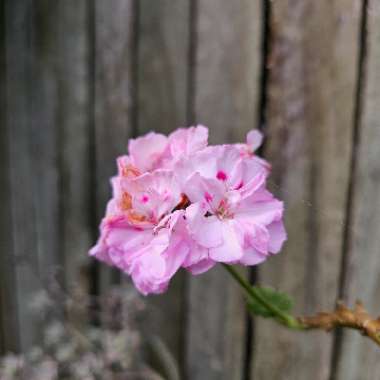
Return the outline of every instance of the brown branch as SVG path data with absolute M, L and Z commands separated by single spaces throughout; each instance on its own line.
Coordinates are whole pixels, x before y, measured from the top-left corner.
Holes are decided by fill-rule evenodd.
M 380 317 L 376 319 L 370 316 L 360 301 L 357 301 L 354 308 L 350 309 L 341 302 L 338 301 L 336 309 L 332 312 L 320 312 L 314 316 L 302 317 L 296 318 L 305 329 L 322 329 L 329 331 L 337 327 L 344 327 L 358 330 L 365 336 L 366 336 L 373 340 L 376 344 L 380 346 Z

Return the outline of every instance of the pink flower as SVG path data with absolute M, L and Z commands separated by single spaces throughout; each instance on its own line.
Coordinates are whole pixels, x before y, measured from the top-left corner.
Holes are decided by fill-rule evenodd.
M 252 157 L 242 158 L 238 148 L 233 146 L 222 147 L 211 147 L 197 154 L 190 163 L 182 163 L 179 173 L 185 178 L 184 189 L 192 204 L 186 210 L 186 216 L 190 233 L 196 242 L 209 250 L 209 256 L 211 260 L 229 263 L 240 263 L 248 265 L 255 265 L 265 260 L 270 253 L 277 253 L 286 238 L 285 232 L 281 221 L 284 205 L 263 188 L 269 170 Z
M 106 215 L 101 224 L 99 242 L 91 249 L 90 254 L 130 275 L 139 291 L 144 294 L 160 293 L 166 290 L 172 277 L 182 266 L 194 274 L 205 272 L 219 262 L 255 265 L 264 261 L 268 256 L 279 252 L 286 238 L 285 230 L 282 222 L 283 206 L 265 187 L 271 166 L 253 153 L 261 145 L 262 137 L 258 131 L 248 132 L 246 144 L 207 146 L 208 130 L 203 125 L 186 129 L 178 129 L 167 137 L 153 132 L 129 142 L 129 156 L 118 157 L 118 175 L 112 179 L 113 195 L 107 206 Z
M 138 290 L 144 294 L 153 293 L 159 293 L 165 291 L 171 278 L 183 263 L 189 251 L 189 247 L 186 241 L 182 236 L 186 231 L 184 217 L 184 210 L 173 211 L 177 204 L 181 203 L 181 195 L 172 172 L 161 170 L 151 173 L 147 173 L 134 178 L 116 177 L 113 181 L 114 197 L 109 203 L 106 216 L 101 225 L 101 236 L 96 246 L 91 250 L 90 254 L 109 264 L 117 267 L 131 276 Z

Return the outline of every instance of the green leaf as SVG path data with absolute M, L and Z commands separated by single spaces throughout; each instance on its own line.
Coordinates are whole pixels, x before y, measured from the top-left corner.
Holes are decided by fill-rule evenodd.
M 291 298 L 287 294 L 279 292 L 269 287 L 264 287 L 254 286 L 253 289 L 263 298 L 269 303 L 279 310 L 285 313 L 289 313 L 293 307 L 293 302 Z M 255 299 L 250 297 L 248 300 L 248 308 L 253 314 L 268 318 L 277 317 L 274 313 Z

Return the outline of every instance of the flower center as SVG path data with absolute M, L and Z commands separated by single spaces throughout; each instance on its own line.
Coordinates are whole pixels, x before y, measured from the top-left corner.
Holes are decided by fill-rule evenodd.
M 217 215 L 219 219 L 233 218 L 234 215 L 233 214 L 229 206 L 227 201 L 224 199 L 223 198 L 220 202 L 218 207 L 216 211 L 216 215 Z
M 135 223 L 140 223 L 146 221 L 147 217 L 143 215 L 138 213 L 132 209 L 132 199 L 131 195 L 127 192 L 123 192 L 121 200 L 119 204 L 120 209 L 126 213 L 128 218 L 130 222 Z
M 128 164 L 129 165 L 122 166 L 121 171 L 122 176 L 128 178 L 132 178 L 141 175 L 141 173 L 137 168 L 132 165 Z
M 185 194 L 181 194 L 181 199 L 177 206 L 173 209 L 173 212 L 179 210 L 183 210 L 187 208 L 190 204 L 190 200 L 189 199 Z

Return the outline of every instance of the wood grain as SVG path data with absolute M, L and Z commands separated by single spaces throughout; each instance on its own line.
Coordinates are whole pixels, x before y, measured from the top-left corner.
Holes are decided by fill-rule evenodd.
M 29 113 L 30 160 L 33 162 L 31 190 L 34 197 L 36 235 L 37 239 L 37 249 L 40 281 L 45 285 L 54 280 L 56 266 L 60 263 L 59 253 L 60 255 L 59 227 L 60 223 L 59 206 L 60 202 L 59 181 L 59 168 L 58 129 L 57 122 L 59 105 L 56 69 L 57 59 L 57 25 L 55 21 L 58 17 L 56 4 L 46 0 L 33 1 L 30 10 L 31 23 L 30 28 L 25 37 L 31 42 L 32 53 L 29 58 L 31 59 L 30 74 L 27 83 L 30 87 L 27 100 L 30 106 Z
M 210 126 L 210 142 L 215 143 L 226 143 L 234 141 L 244 141 L 246 132 L 257 125 L 257 114 L 259 83 L 261 13 L 260 2 L 242 0 L 233 2 L 229 1 L 202 0 L 198 2 L 195 24 L 195 37 L 194 75 L 194 111 L 195 121 Z M 240 292 L 220 267 L 189 281 L 189 288 L 187 340 L 187 374 L 190 379 L 242 379 L 243 369 L 245 338 L 245 312 Z
M 94 127 L 93 122 L 93 107 L 91 91 L 93 87 L 91 75 L 93 64 L 91 60 L 89 5 L 88 1 L 77 2 L 73 0 L 57 2 L 57 57 L 56 68 L 58 100 L 59 104 L 57 122 L 59 133 L 59 153 L 60 187 L 61 194 L 60 203 L 60 230 L 62 265 L 63 269 L 62 276 L 64 284 L 70 295 L 82 300 L 84 295 L 89 291 L 91 278 L 82 275 L 88 272 L 89 263 L 90 259 L 87 254 L 91 243 L 91 230 L 90 215 L 95 215 L 91 210 L 91 194 L 93 190 L 91 185 L 92 167 L 90 160 L 92 131 Z M 69 313 L 71 321 L 78 326 L 85 320 L 87 314 L 86 305 L 80 313 Z
M 358 57 L 358 39 L 360 9 L 356 1 L 303 1 L 272 1 L 270 26 L 272 35 L 271 52 L 267 63 L 270 69 L 267 93 L 267 144 L 266 155 L 274 165 L 271 183 L 272 190 L 285 201 L 288 241 L 283 253 L 262 265 L 259 270 L 259 281 L 290 293 L 295 299 L 297 313 L 309 313 L 333 307 L 338 295 L 343 232 L 349 175 L 354 116 L 356 74 Z M 253 379 L 329 379 L 332 348 L 332 336 L 319 332 L 304 334 L 286 330 L 270 322 L 257 319 L 255 326 Z
M 354 159 L 356 160 L 356 169 L 354 173 L 351 217 L 348 236 L 347 269 L 344 286 L 344 295 L 346 300 L 352 304 L 357 298 L 361 299 L 373 315 L 380 316 L 379 296 L 380 290 L 380 281 L 379 277 L 380 267 L 379 255 L 380 239 L 379 233 L 380 227 L 380 133 L 379 118 L 380 82 L 380 1 L 370 1 L 367 10 L 368 25 L 365 31 L 367 38 L 367 49 L 364 70 L 365 76 L 363 81 L 364 85 L 360 94 L 362 105 L 358 137 Z M 368 340 L 353 332 L 348 332 L 343 335 L 342 347 L 339 353 L 336 380 L 370 380 L 376 378 L 380 372 L 379 355 L 379 349 Z
M 19 347 L 18 321 L 17 314 L 17 300 L 15 297 L 16 289 L 13 252 L 12 225 L 11 212 L 11 195 L 9 158 L 8 143 L 8 134 L 6 120 L 6 75 L 5 24 L 5 10 L 4 3 L 0 3 L 0 8 L 0 83 L 2 84 L 0 90 L 0 197 L 0 201 L 2 205 L 0 213 L 0 315 L 0 353 L 3 354 L 9 351 L 16 351 Z
M 7 1 L 5 5 L 6 23 L 6 72 L 7 108 L 6 121 L 8 136 L 10 171 L 11 203 L 13 251 L 12 255 L 15 262 L 16 286 L 15 297 L 18 307 L 18 315 L 14 316 L 19 323 L 20 346 L 27 349 L 36 338 L 36 316 L 30 312 L 30 302 L 37 291 L 41 289 L 41 279 L 48 276 L 48 267 L 54 263 L 57 251 L 57 181 L 55 146 L 55 130 L 51 123 L 55 97 L 51 94 L 52 89 L 48 78 L 51 74 L 50 63 L 45 61 L 46 67 L 38 67 L 38 61 L 42 58 L 45 45 L 41 40 L 40 29 L 36 29 L 35 21 L 41 17 L 36 4 L 30 1 L 20 2 Z M 38 28 L 44 28 L 47 24 L 41 24 Z M 45 40 L 46 45 L 50 40 Z
M 140 135 L 152 130 L 164 133 L 169 133 L 179 126 L 186 126 L 187 108 L 187 87 L 189 36 L 189 11 L 190 6 L 188 0 L 180 0 L 175 2 L 168 0 L 153 2 L 149 0 L 139 0 L 138 50 L 138 101 L 137 105 L 138 113 L 137 133 Z M 167 346 L 179 364 L 182 364 L 183 352 L 184 308 L 185 304 L 184 289 L 185 273 L 178 273 L 172 282 L 168 292 L 158 297 L 148 297 L 148 308 L 144 325 L 146 334 L 159 336 Z
M 138 58 L 138 133 L 142 134 L 152 130 L 169 133 L 179 126 L 186 126 L 187 87 L 189 36 L 189 1 L 183 0 L 173 2 L 169 0 L 162 0 L 158 2 L 152 2 L 148 0 L 139 1 Z
M 111 189 L 109 181 L 110 177 L 116 174 L 116 157 L 126 153 L 127 141 L 133 130 L 132 121 L 133 93 L 133 72 L 132 65 L 135 52 L 133 47 L 134 11 L 134 2 L 130 0 L 114 0 L 111 5 L 101 0 L 94 1 L 95 9 L 95 55 L 94 59 L 95 75 L 95 150 L 96 218 L 99 222 L 104 214 L 106 204 L 111 195 Z M 100 272 L 100 288 L 101 292 L 105 291 L 113 281 L 116 274 L 102 265 Z

